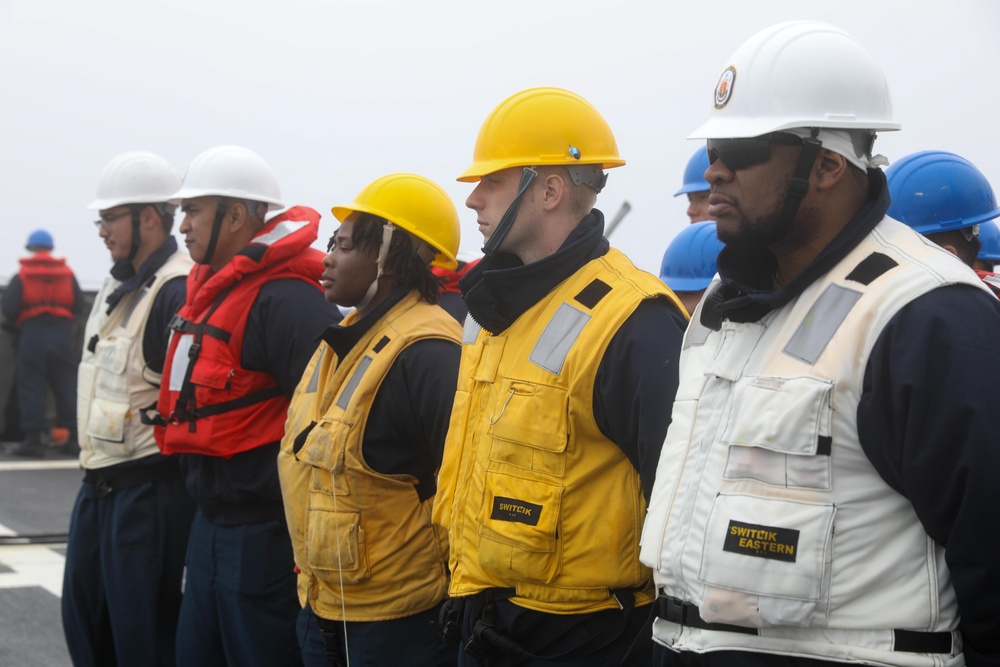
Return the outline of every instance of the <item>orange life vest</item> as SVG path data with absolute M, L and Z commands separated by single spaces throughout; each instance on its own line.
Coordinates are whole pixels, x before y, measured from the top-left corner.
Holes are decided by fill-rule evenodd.
M 270 373 L 246 369 L 241 364 L 243 343 L 250 309 L 263 285 L 273 280 L 300 279 L 319 289 L 323 253 L 309 246 L 317 237 L 320 214 L 309 207 L 294 207 L 267 223 L 245 248 L 216 273 L 207 265 L 198 265 L 188 276 L 186 301 L 170 324 L 172 332 L 156 411 L 165 422 L 156 428 L 156 441 L 164 454 L 193 453 L 229 457 L 282 439 L 289 400 Z
M 21 326 L 24 321 L 47 313 L 56 317 L 72 319 L 75 299 L 73 284 L 73 274 L 62 258 L 56 258 L 47 252 L 41 251 L 34 255 L 20 260 L 21 268 L 18 275 L 22 286 L 21 309 L 16 321 L 16 326 Z

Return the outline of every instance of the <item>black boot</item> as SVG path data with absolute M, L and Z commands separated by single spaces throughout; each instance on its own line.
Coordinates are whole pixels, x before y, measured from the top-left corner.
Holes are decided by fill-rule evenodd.
M 13 454 L 20 457 L 41 458 L 45 458 L 47 446 L 41 431 L 27 431 L 25 441 L 20 445 L 14 449 Z

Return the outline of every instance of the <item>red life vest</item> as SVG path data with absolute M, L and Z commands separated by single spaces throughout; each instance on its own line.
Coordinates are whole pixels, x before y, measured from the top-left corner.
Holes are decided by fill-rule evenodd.
M 442 293 L 447 293 L 462 294 L 459 285 L 459 280 L 475 266 L 479 263 L 479 258 L 468 262 L 460 262 L 457 268 L 453 270 L 436 267 L 432 267 L 432 273 L 440 279 L 442 283 Z
M 21 309 L 15 324 L 19 327 L 24 321 L 46 313 L 61 318 L 73 319 L 73 310 L 75 299 L 73 284 L 73 273 L 66 264 L 64 258 L 56 258 L 45 251 L 39 251 L 33 256 L 20 259 L 21 267 L 18 275 L 22 286 Z
M 990 288 L 994 295 L 1000 298 L 1000 274 L 986 271 L 976 270 L 976 273 L 985 284 Z
M 294 207 L 268 222 L 257 235 L 217 273 L 207 265 L 197 265 L 187 278 L 187 300 L 170 323 L 172 331 L 156 410 L 165 422 L 155 429 L 157 443 L 164 454 L 193 453 L 227 457 L 282 439 L 289 401 L 271 374 L 242 368 L 242 350 L 249 312 L 262 286 L 269 281 L 293 278 L 301 280 L 319 289 L 323 253 L 308 246 L 317 238 L 320 214 L 308 207 Z

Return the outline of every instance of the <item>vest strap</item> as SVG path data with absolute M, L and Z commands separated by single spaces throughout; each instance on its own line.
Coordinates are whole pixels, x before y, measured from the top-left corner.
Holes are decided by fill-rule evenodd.
M 213 325 L 205 323 L 196 323 L 175 314 L 171 319 L 168 325 L 169 328 L 180 333 L 205 334 L 217 339 L 228 344 L 231 337 L 231 333 Z
M 703 620 L 697 606 L 673 597 L 659 596 L 655 603 L 658 617 L 679 625 L 707 630 L 759 635 L 759 629 L 722 623 L 710 623 Z M 922 632 L 907 630 L 893 629 L 893 652 L 954 654 L 952 636 L 951 632 Z
M 243 408 L 284 395 L 282 390 L 278 385 L 266 389 L 251 393 L 233 400 L 195 408 L 188 410 L 186 414 L 186 420 L 193 421 L 197 419 L 204 418 Z

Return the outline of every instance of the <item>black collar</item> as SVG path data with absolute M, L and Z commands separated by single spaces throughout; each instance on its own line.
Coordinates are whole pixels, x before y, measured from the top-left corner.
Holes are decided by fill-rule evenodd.
M 366 315 L 349 325 L 345 326 L 338 324 L 328 326 L 324 332 L 315 340 L 323 340 L 331 347 L 339 359 L 344 359 L 376 322 L 380 320 L 388 311 L 408 294 L 410 290 L 404 287 L 399 287 L 391 292 L 388 296 Z
M 158 271 L 178 249 L 176 238 L 171 235 L 140 265 L 138 272 L 134 271 L 131 262 L 123 261 L 115 264 L 111 271 L 113 278 L 125 280 L 105 299 L 108 306 L 106 313 L 110 313 L 125 295 L 152 281 Z M 124 269 L 127 263 L 127 270 Z
M 744 244 L 727 244 L 719 254 L 717 267 L 722 283 L 708 299 L 703 310 L 703 324 L 729 319 L 735 322 L 757 321 L 767 313 L 783 306 L 797 297 L 812 283 L 831 269 L 865 238 L 883 218 L 889 206 L 890 198 L 884 173 L 878 169 L 872 169 L 868 171 L 869 183 L 869 197 L 852 219 L 805 269 L 776 291 L 772 291 L 772 276 L 777 265 L 773 254 L 764 246 Z
M 600 210 L 593 209 L 578 225 L 554 254 L 526 265 L 514 255 L 499 252 L 483 259 L 458 282 L 470 315 L 476 323 L 495 335 L 507 329 L 525 312 L 547 295 L 560 283 L 573 274 L 588 262 L 607 253 L 609 246 L 608 241 L 603 237 L 604 217 Z

